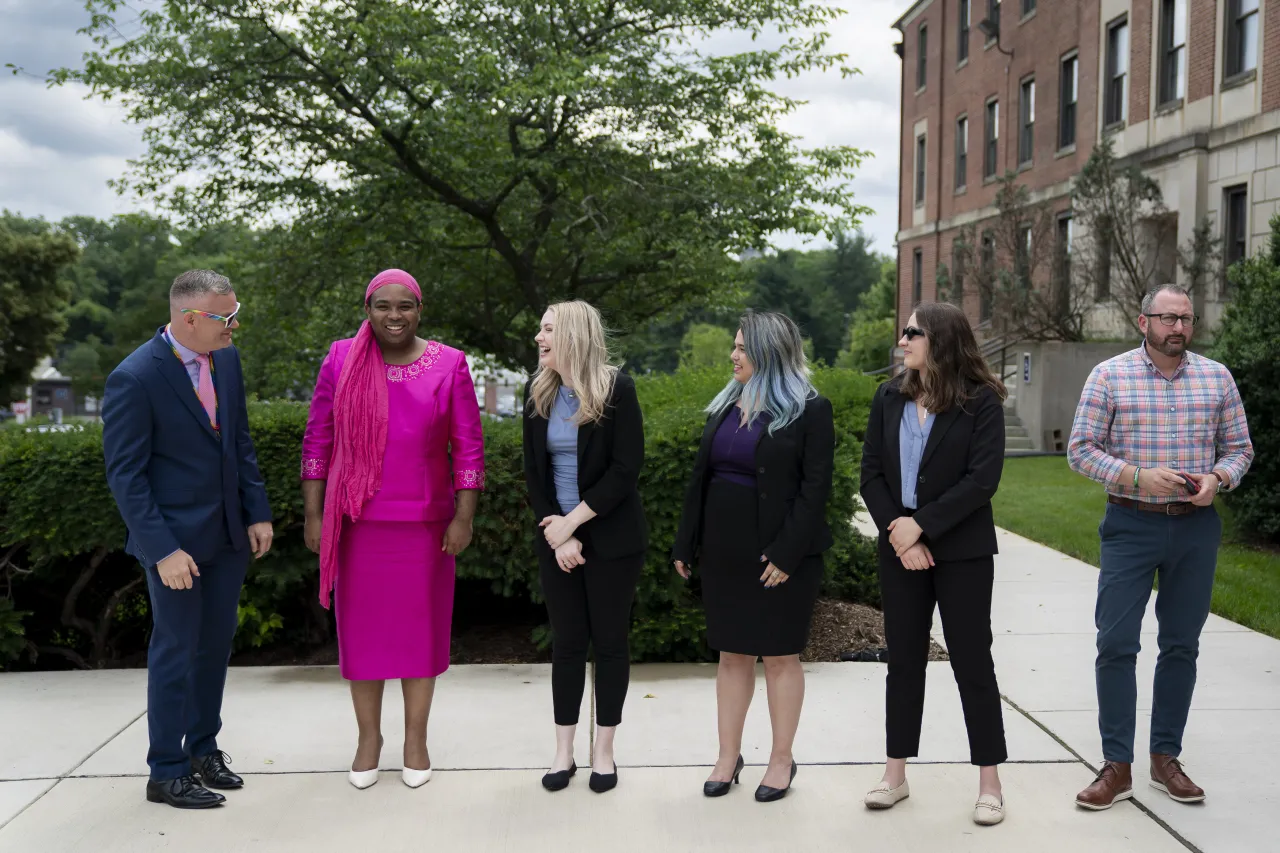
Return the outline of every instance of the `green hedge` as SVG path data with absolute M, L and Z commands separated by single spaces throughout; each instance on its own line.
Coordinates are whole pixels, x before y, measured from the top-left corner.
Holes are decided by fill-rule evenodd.
M 19 657 L 44 667 L 50 654 L 82 667 L 142 663 L 148 629 L 146 591 L 136 564 L 120 550 L 126 533 L 105 482 L 100 429 L 91 428 L 60 434 L 7 433 L 0 437 L 0 561 L 0 665 Z M 640 483 L 651 532 L 651 549 L 639 587 L 632 633 L 632 653 L 637 660 L 706 660 L 703 613 L 695 591 L 675 574 L 668 561 L 685 484 L 705 417 L 700 409 L 725 383 L 722 370 L 638 378 L 638 389 L 646 420 L 646 462 Z M 272 553 L 251 566 L 240 610 L 239 650 L 284 644 L 294 647 L 322 646 L 333 635 L 329 614 L 318 606 L 316 558 L 302 544 L 302 506 L 298 482 L 299 448 L 307 411 L 305 403 L 253 403 L 249 421 L 275 515 L 276 537 Z M 489 422 L 485 425 L 488 483 L 480 504 L 473 543 L 458 561 L 459 578 L 484 581 L 498 595 L 539 602 L 532 516 L 525 502 L 519 421 Z M 837 440 L 835 484 L 828 511 L 836 542 L 829 555 L 825 594 L 877 604 L 873 548 L 848 523 L 855 508 L 861 439 L 875 382 L 851 371 L 823 369 L 816 372 L 816 384 L 835 406 Z
M 1212 356 L 1225 364 L 1232 372 L 1244 405 L 1254 451 L 1254 462 L 1241 484 L 1226 497 L 1237 519 L 1256 538 L 1275 544 L 1280 543 L 1280 214 L 1270 220 L 1270 238 L 1264 250 L 1232 267 L 1229 272 L 1232 293 L 1214 342 Z

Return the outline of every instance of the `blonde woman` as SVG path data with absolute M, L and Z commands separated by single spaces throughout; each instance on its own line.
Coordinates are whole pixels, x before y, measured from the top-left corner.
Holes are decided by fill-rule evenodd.
M 523 429 L 525 470 L 529 500 L 542 535 L 535 537 L 541 584 L 553 633 L 552 685 L 557 745 L 555 759 L 541 783 L 548 791 L 564 790 L 575 773 L 574 742 L 585 681 L 588 646 L 594 650 L 596 679 L 596 729 L 590 788 L 602 794 L 618 784 L 613 742 L 628 688 L 630 610 L 647 546 L 647 529 L 637 485 L 644 452 L 643 422 L 633 380 L 610 364 L 605 332 L 598 310 L 583 301 L 553 304 L 543 316 L 537 337 L 539 367 L 526 387 Z

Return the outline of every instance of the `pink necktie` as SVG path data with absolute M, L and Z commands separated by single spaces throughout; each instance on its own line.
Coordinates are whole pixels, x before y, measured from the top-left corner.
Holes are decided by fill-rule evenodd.
M 198 367 L 198 378 L 197 393 L 200 401 L 208 416 L 211 426 L 217 428 L 216 410 L 217 406 L 216 395 L 211 374 L 209 356 L 205 354 L 197 354 L 196 359 Z

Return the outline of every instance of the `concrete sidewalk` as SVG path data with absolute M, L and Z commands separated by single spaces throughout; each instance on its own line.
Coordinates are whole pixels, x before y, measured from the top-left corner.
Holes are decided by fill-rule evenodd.
M 1214 617 L 1202 643 L 1200 686 L 1187 734 L 1188 769 L 1210 794 L 1205 806 L 1179 806 L 1146 786 L 1145 767 L 1139 775 L 1136 802 L 1094 815 L 1074 808 L 1073 795 L 1090 781 L 1099 750 L 1093 698 L 1092 592 L 1097 570 L 1002 531 L 993 620 L 1011 761 L 1002 771 L 1009 816 L 1002 826 L 981 829 L 970 821 L 978 774 L 970 765 L 959 698 L 947 663 L 931 664 L 921 761 L 911 769 L 912 797 L 889 812 L 870 813 L 860 805 L 864 791 L 878 780 L 883 753 L 883 665 L 807 664 L 807 698 L 795 752 L 802 765 L 791 794 L 781 803 L 760 805 L 750 797 L 768 754 L 768 718 L 762 677 L 747 725 L 743 785 L 721 800 L 706 800 L 699 791 L 716 750 L 713 665 L 635 666 L 624 726 L 618 741 L 620 788 L 602 797 L 588 791 L 584 771 L 567 792 L 550 795 L 537 784 L 553 749 L 549 666 L 457 666 L 441 679 L 431 725 L 431 750 L 437 776 L 424 788 L 412 792 L 390 771 L 369 791 L 355 791 L 344 780 L 356 736 L 346 688 L 334 668 L 244 668 L 230 673 L 221 742 L 248 783 L 223 809 L 189 814 L 145 802 L 145 672 L 0 674 L 0 832 L 0 853 L 180 851 L 420 851 L 437 847 L 466 851 L 690 850 L 949 851 L 1273 851 L 1280 847 L 1280 792 L 1268 773 L 1280 755 L 1274 729 L 1280 721 L 1280 643 Z M 394 684 L 386 701 L 384 768 L 399 768 L 401 716 Z M 1140 659 L 1140 746 L 1145 743 L 1154 650 L 1145 648 Z M 585 730 L 576 751 L 580 766 L 590 758 Z

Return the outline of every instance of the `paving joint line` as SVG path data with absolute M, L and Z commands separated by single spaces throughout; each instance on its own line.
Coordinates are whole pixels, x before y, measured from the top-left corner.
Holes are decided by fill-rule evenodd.
M 1077 761 L 1096 774 L 1099 769 L 1065 741 L 1006 695 L 1001 694 L 1001 698 L 1016 711 L 1035 725 L 1067 751 L 1075 757 Z M 1192 853 L 1205 853 L 1201 849 L 1175 829 L 1171 825 L 1138 799 L 1135 792 L 1128 801 L 1163 829 Z
M 144 709 L 80 760 L 68 771 L 55 777 L 37 777 L 30 779 L 2 780 L 6 781 L 53 781 L 48 786 L 29 802 L 7 819 L 0 822 L 1 831 L 42 799 L 66 778 L 81 778 L 72 776 L 76 771 L 112 741 L 143 717 L 147 713 Z
M 55 777 L 25 777 L 0 779 L 0 784 L 8 782 L 58 782 L 66 780 L 118 779 L 145 778 L 147 774 L 143 772 L 131 773 L 108 773 L 80 774 Z M 305 769 L 301 770 L 239 770 L 241 776 L 266 777 L 296 775 L 330 775 L 347 773 L 347 769 Z M 439 767 L 434 770 L 439 773 L 466 772 L 530 772 L 542 770 L 541 766 L 530 765 L 521 767 L 510 766 L 496 767 Z M 814 767 L 849 767 L 880 766 L 884 763 L 882 759 L 869 760 L 796 762 L 801 766 Z M 684 769 L 708 767 L 713 766 L 702 762 L 697 763 L 651 764 L 625 764 L 629 769 Z M 1080 763 L 1074 759 L 1025 759 L 1006 761 L 1007 765 L 1063 765 Z M 963 767 L 972 766 L 968 760 L 940 761 L 912 761 L 912 766 Z M 384 767 L 381 772 L 396 772 L 396 767 Z M 747 763 L 747 766 L 767 766 L 767 760 L 757 764 Z

